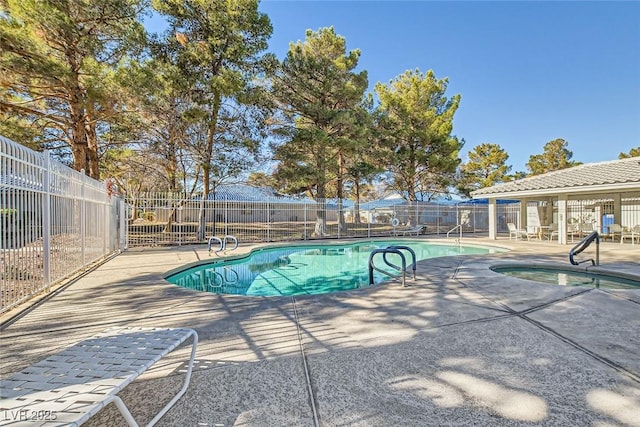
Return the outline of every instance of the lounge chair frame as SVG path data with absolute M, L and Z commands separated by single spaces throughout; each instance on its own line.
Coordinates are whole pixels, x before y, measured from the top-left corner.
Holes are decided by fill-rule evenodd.
M 411 235 L 415 233 L 417 237 L 424 228 L 424 225 L 418 225 L 416 226 L 407 228 L 399 229 L 394 229 L 390 231 L 390 234 L 396 236 L 402 235 L 404 236 L 408 234 Z
M 33 425 L 59 425 L 80 426 L 112 401 L 130 426 L 138 426 L 133 416 L 117 394 L 150 367 L 192 336 L 193 342 L 186 377 L 181 389 L 146 426 L 152 426 L 174 405 L 187 390 L 190 380 L 197 346 L 198 336 L 194 330 L 185 328 L 145 328 L 119 327 L 110 329 L 97 336 L 80 342 L 29 367 L 0 382 L 0 412 L 13 415 L 17 423 L 26 421 L 22 417 L 38 416 Z
M 623 244 L 625 239 L 629 239 L 631 240 L 631 244 L 634 245 L 636 240 L 640 243 L 640 225 L 636 225 L 632 227 L 631 228 L 631 229 L 625 231 L 625 230 L 622 231 L 620 239 L 620 243 Z
M 507 223 L 508 228 L 509 232 L 509 239 L 515 238 L 517 241 L 519 237 L 524 240 L 525 237 L 528 241 L 530 238 L 530 234 L 527 230 L 523 229 L 518 229 L 514 223 Z

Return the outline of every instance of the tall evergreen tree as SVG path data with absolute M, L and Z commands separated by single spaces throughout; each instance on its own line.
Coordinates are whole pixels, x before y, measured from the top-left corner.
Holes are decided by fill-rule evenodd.
M 258 155 L 261 142 L 264 138 L 262 109 L 256 108 L 264 98 L 264 85 L 257 84 L 273 64 L 273 56 L 265 53 L 272 28 L 268 16 L 258 11 L 258 0 L 213 1 L 209 0 L 152 0 L 153 7 L 167 18 L 169 25 L 165 41 L 174 61 L 187 85 L 189 97 L 193 104 L 185 116 L 192 123 L 190 134 L 191 149 L 202 171 L 203 194 L 199 222 L 198 236 L 204 239 L 204 204 L 216 183 L 225 177 L 238 174 L 248 167 L 254 157 Z
M 548 142 L 543 148 L 543 154 L 531 155 L 526 165 L 531 175 L 537 175 L 557 170 L 573 167 L 581 164 L 581 162 L 573 161 L 571 160 L 573 153 L 568 148 L 568 142 L 563 139 L 558 138 Z
M 327 196 L 328 184 L 334 177 L 336 181 L 336 195 L 340 201 L 343 197 L 343 184 L 346 174 L 348 157 L 358 142 L 354 135 L 356 120 L 355 110 L 361 104 L 368 82 L 366 71 L 355 73 L 360 54 L 359 50 L 346 51 L 346 40 L 330 28 L 320 28 L 317 32 L 307 30 L 305 42 L 292 43 L 273 84 L 274 96 L 291 124 L 278 129 L 285 141 L 275 149 L 275 157 L 279 162 L 276 177 L 287 184 L 289 191 L 306 191 L 318 202 L 316 234 L 324 235 L 326 227 L 326 213 L 323 205 Z
M 84 169 L 88 175 L 98 179 L 99 125 L 120 107 L 113 95 L 114 91 L 105 87 L 110 81 L 110 68 L 123 58 L 127 47 L 143 41 L 145 32 L 137 17 L 142 11 L 142 0 L 104 0 L 98 3 L 89 1 L 19 0 L 3 0 L 0 4 L 0 87 L 4 88 L 0 95 L 0 122 L 17 115 L 23 122 L 14 121 L 15 127 L 28 123 L 41 131 L 31 143 L 59 147 L 61 141 L 68 146 L 73 156 L 73 165 L 76 170 Z
M 477 146 L 469 153 L 469 161 L 460 166 L 461 178 L 459 189 L 461 193 L 469 197 L 472 190 L 491 186 L 511 179 L 508 174 L 511 169 L 506 163 L 509 156 L 506 151 L 497 144 L 484 143 Z
M 628 153 L 624 153 L 624 152 L 619 154 L 619 159 L 629 158 L 630 157 L 635 157 L 640 156 L 640 147 L 635 147 L 637 148 L 631 148 Z
M 445 94 L 448 83 L 448 79 L 436 79 L 433 70 L 423 74 L 418 70 L 413 71 L 409 70 L 387 84 L 376 83 L 375 90 L 380 100 L 379 110 L 381 114 L 379 124 L 380 137 L 389 155 L 385 157 L 391 187 L 411 201 L 417 201 L 419 194 L 428 194 L 427 199 L 439 194 L 448 194 L 449 186 L 453 184 L 456 169 L 460 161 L 458 154 L 464 143 L 452 135 L 454 115 L 460 102 L 460 94 L 447 99 Z

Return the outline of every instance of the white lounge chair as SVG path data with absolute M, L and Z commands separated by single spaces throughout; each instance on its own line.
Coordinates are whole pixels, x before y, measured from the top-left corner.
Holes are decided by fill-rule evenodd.
M 622 244 L 623 243 L 625 239 L 631 239 L 631 244 L 634 245 L 636 240 L 640 243 L 640 225 L 636 225 L 630 229 L 626 231 L 623 230 L 621 235 L 621 239 L 620 243 Z
M 410 235 L 414 233 L 417 237 L 423 229 L 425 227 L 422 225 L 418 225 L 418 226 L 407 228 L 408 229 L 397 230 L 397 234 L 407 235 L 408 234 Z
M 617 224 L 613 223 L 615 224 L 610 224 L 608 227 L 608 237 L 611 237 L 612 241 L 615 241 L 616 237 L 620 237 L 621 244 L 622 242 L 622 235 L 624 231 L 623 227 L 621 225 Z
M 112 401 L 131 427 L 138 425 L 126 406 L 117 394 L 150 367 L 189 338 L 193 339 L 191 355 L 183 387 L 146 426 L 152 426 L 168 411 L 187 390 L 191 375 L 198 340 L 196 332 L 192 329 L 144 328 L 111 328 L 95 337 L 82 341 L 31 366 L 0 382 L 0 411 L 6 416 L 28 414 L 38 414 L 38 421 L 53 425 L 80 426 Z
M 514 237 L 516 241 L 520 238 L 524 239 L 525 238 L 529 239 L 529 233 L 524 229 L 517 229 L 516 225 L 513 223 L 507 223 L 507 225 L 509 232 L 509 237 L 511 241 Z
M 559 234 L 558 229 L 558 225 L 557 223 L 554 223 L 550 224 L 547 230 L 545 235 L 548 240 L 553 240 L 554 238 L 557 239 Z

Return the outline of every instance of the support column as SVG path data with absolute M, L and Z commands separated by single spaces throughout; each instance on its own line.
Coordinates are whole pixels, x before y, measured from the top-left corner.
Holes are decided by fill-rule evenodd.
M 497 202 L 495 198 L 489 198 L 488 203 L 488 219 L 489 239 L 493 240 L 497 239 Z
M 567 194 L 559 194 L 558 197 L 558 244 L 567 244 L 568 241 L 567 236 Z
M 527 207 L 528 199 L 524 198 L 520 200 L 520 202 L 519 223 L 517 224 L 517 228 L 520 229 L 526 229 L 527 223 Z
M 553 216 L 553 197 L 549 197 L 546 202 L 546 209 L 545 216 L 546 222 L 542 225 L 549 225 L 554 222 L 555 222 Z

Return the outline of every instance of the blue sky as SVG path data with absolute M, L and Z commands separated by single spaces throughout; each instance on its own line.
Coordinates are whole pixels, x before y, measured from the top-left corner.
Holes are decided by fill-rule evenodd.
M 542 153 L 544 144 L 558 137 L 567 140 L 574 159 L 585 163 L 617 159 L 618 155 L 640 145 L 640 2 L 571 2 L 401 1 L 315 1 L 263 0 L 259 9 L 270 17 L 274 29 L 269 49 L 281 58 L 285 56 L 290 42 L 304 39 L 306 30 L 330 26 L 347 40 L 347 49 L 361 49 L 361 55 L 358 70 L 368 70 L 370 90 L 377 81 L 388 82 L 408 69 L 433 70 L 438 78 L 449 77 L 448 96 L 461 93 L 462 101 L 454 122 L 454 134 L 466 141 L 461 157 L 466 161 L 466 153 L 480 143 L 497 143 L 508 152 L 513 171 L 523 171 L 530 155 Z

